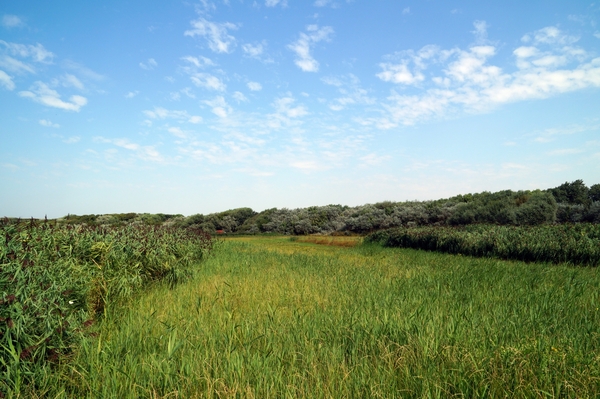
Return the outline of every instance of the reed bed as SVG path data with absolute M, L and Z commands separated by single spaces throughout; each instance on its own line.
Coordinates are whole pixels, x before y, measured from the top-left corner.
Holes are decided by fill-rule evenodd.
M 587 265 L 596 266 L 600 265 L 600 224 L 581 223 L 572 224 L 529 226 L 474 225 L 459 227 L 425 227 L 397 228 L 378 231 L 366 237 L 364 242 L 375 243 L 390 247 L 415 248 L 462 255 L 491 257 L 536 262 L 568 263 L 576 265 Z
M 68 360 L 85 337 L 94 333 L 91 328 L 106 312 L 108 307 L 116 305 L 152 282 L 163 280 L 172 285 L 190 276 L 192 270 L 213 246 L 210 236 L 200 231 L 143 226 L 109 227 L 71 226 L 59 226 L 53 223 L 34 221 L 5 221 L 0 221 L 0 396 L 19 396 L 23 389 L 34 388 L 47 379 L 55 365 Z

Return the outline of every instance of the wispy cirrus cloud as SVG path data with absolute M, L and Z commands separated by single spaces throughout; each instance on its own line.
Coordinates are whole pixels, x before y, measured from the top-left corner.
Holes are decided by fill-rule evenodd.
M 329 26 L 325 26 L 321 28 L 316 25 L 309 25 L 306 29 L 307 33 L 301 32 L 298 39 L 286 47 L 296 54 L 295 64 L 303 71 L 308 72 L 317 72 L 319 69 L 319 62 L 313 58 L 311 51 L 315 44 L 322 41 L 328 41 L 334 32 L 333 28 Z
M 181 59 L 191 64 L 197 68 L 204 68 L 214 66 L 216 65 L 212 60 L 206 57 L 202 56 L 195 57 L 193 56 L 185 56 L 181 58 Z
M 252 91 L 260 91 L 262 90 L 262 86 L 261 84 L 257 82 L 252 82 L 252 81 L 247 83 L 247 87 Z
M 147 161 L 162 163 L 166 161 L 162 154 L 158 151 L 154 145 L 141 145 L 126 138 L 114 138 L 112 139 L 101 136 L 97 136 L 93 138 L 93 142 L 100 143 L 111 144 L 117 147 L 125 149 L 132 152 L 136 158 Z
M 0 40 L 0 44 L 4 46 L 7 52 L 11 53 L 13 56 L 17 56 L 23 58 L 29 58 L 35 62 L 44 63 L 52 63 L 52 61 L 55 56 L 53 53 L 45 49 L 44 46 L 39 43 L 35 45 L 27 45 L 16 43 L 7 42 L 3 40 Z
M 227 118 L 233 111 L 232 107 L 227 103 L 223 96 L 218 96 L 213 99 L 204 101 L 205 104 L 209 106 L 214 114 L 220 118 Z
M 11 76 L 4 72 L 5 71 L 0 70 L 0 85 L 4 87 L 6 89 L 12 91 L 16 87 L 14 81 L 13 81 Z
M 219 78 L 215 76 L 208 73 L 195 73 L 190 76 L 191 81 L 198 87 L 210 90 L 221 91 L 226 91 L 226 84 Z
M 59 124 L 51 122 L 50 120 L 42 119 L 43 120 L 39 120 L 39 124 L 43 126 L 48 127 L 59 128 L 60 126 Z
M 268 41 L 264 40 L 258 43 L 246 43 L 242 45 L 242 49 L 246 57 L 252 58 L 260 61 L 264 63 L 269 64 L 274 62 L 272 58 L 267 55 L 266 50 L 267 46 L 267 42 Z
M 331 110 L 340 111 L 346 108 L 347 106 L 357 104 L 365 105 L 370 104 L 374 104 L 377 100 L 373 97 L 369 96 L 367 90 L 360 87 L 360 80 L 354 74 L 349 74 L 341 77 L 325 77 L 321 79 L 325 84 L 337 87 L 338 90 L 341 96 L 336 98 L 330 102 L 329 107 Z
M 274 7 L 278 5 L 282 5 L 280 6 L 285 7 L 287 6 L 287 0 L 265 0 L 265 5 L 268 7 Z
M 217 53 L 231 53 L 236 43 L 235 37 L 229 34 L 228 31 L 238 29 L 237 25 L 229 22 L 221 23 L 217 23 L 209 21 L 201 17 L 198 19 L 191 22 L 193 29 L 187 30 L 184 33 L 185 36 L 195 37 L 197 36 L 205 38 L 211 50 Z
M 36 81 L 30 89 L 29 91 L 22 91 L 18 93 L 20 97 L 28 98 L 43 105 L 70 111 L 78 112 L 81 108 L 87 104 L 87 100 L 85 97 L 78 95 L 74 95 L 70 96 L 69 101 L 62 100 L 61 97 L 56 90 L 51 89 L 48 85 L 40 81 Z
M 59 78 L 53 80 L 52 85 L 56 86 L 60 85 L 66 87 L 70 87 L 75 88 L 79 90 L 84 90 L 85 88 L 84 84 L 75 76 L 67 73 L 63 75 Z
M 41 44 L 31 45 L 27 45 L 0 40 L 0 67 L 6 71 L 16 74 L 36 74 L 36 68 L 33 63 L 44 64 L 51 64 L 54 57 L 53 53 L 45 49 Z M 12 78 L 4 73 L 0 81 L 5 88 L 13 87 Z
M 21 18 L 15 15 L 8 14 L 4 14 L 1 21 L 2 26 L 9 29 L 18 27 L 22 27 L 26 25 L 25 24 Z
M 153 70 L 156 66 L 157 68 L 158 64 L 154 58 L 150 58 L 145 62 L 140 62 L 139 65 L 142 69 L 149 70 Z
M 61 62 L 61 66 L 65 68 L 76 72 L 78 75 L 90 80 L 97 81 L 101 81 L 107 78 L 103 75 L 94 71 L 91 69 L 79 63 L 69 60 L 65 60 Z
M 183 110 L 168 110 L 162 107 L 154 107 L 154 110 L 148 110 L 142 111 L 147 118 L 160 120 L 169 119 L 173 119 L 185 122 L 196 124 L 202 122 L 202 117 L 194 115 L 190 115 L 187 111 Z

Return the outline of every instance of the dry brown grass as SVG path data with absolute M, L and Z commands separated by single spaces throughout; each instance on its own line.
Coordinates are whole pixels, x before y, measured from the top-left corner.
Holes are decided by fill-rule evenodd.
M 310 243 L 314 244 L 331 246 L 348 247 L 353 247 L 361 243 L 362 243 L 362 237 L 358 236 L 320 236 L 312 235 L 310 236 L 301 236 L 295 237 L 295 242 L 306 243 Z

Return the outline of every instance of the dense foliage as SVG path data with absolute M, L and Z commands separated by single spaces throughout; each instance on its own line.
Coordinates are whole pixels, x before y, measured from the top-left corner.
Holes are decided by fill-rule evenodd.
M 178 229 L 154 226 L 130 225 L 123 227 L 102 227 L 63 225 L 31 221 L 18 223 L 0 222 L 0 392 L 15 392 L 26 382 L 33 382 L 48 361 L 55 362 L 68 353 L 107 306 L 131 295 L 149 282 L 164 279 L 174 283 L 190 275 L 191 268 L 212 248 L 211 236 L 197 229 Z
M 587 188 L 581 179 L 546 190 L 520 191 L 505 190 L 493 193 L 487 192 L 468 194 L 432 201 L 383 202 L 352 207 L 340 205 L 315 206 L 295 209 L 268 209 L 258 213 L 247 207 L 209 214 L 195 214 L 190 216 L 163 214 L 141 214 L 131 213 L 96 215 L 69 215 L 56 221 L 60 224 L 84 224 L 92 226 L 157 225 L 183 228 L 194 227 L 210 233 L 241 234 L 273 234 L 296 235 L 319 234 L 366 234 L 382 229 L 397 227 L 432 226 L 461 226 L 475 224 L 489 224 L 513 226 L 587 222 L 600 224 L 600 183 Z
M 465 255 L 492 257 L 529 261 L 578 264 L 595 266 L 600 264 L 600 224 L 563 224 L 530 227 L 480 225 L 457 227 L 442 227 L 398 228 L 378 231 L 366 237 L 365 242 L 378 243 L 388 247 L 399 247 L 421 249 Z

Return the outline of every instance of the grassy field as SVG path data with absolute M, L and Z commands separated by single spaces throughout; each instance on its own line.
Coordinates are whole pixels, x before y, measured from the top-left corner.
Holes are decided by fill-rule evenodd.
M 202 397 L 307 398 L 405 397 L 424 398 L 447 397 L 600 397 L 600 277 L 597 269 L 483 259 L 375 246 L 317 245 L 282 237 L 226 238 L 203 263 L 194 279 L 172 288 L 162 283 L 111 314 L 98 327 L 98 336 L 88 338 L 71 360 L 39 384 L 44 388 L 22 397 L 125 398 L 198 398 Z

